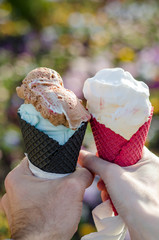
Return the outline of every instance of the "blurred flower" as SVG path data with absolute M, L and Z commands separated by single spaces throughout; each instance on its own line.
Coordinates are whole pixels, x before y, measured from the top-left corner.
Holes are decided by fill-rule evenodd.
M 41 32 L 41 40 L 44 48 L 44 45 L 46 49 L 47 49 L 51 48 L 53 43 L 58 39 L 58 36 L 55 29 L 51 26 L 47 26 L 49 27 L 45 27 Z
M 64 46 L 69 47 L 69 46 L 72 42 L 73 40 L 71 35 L 69 34 L 64 34 L 62 35 L 61 35 L 59 39 L 59 43 Z
M 117 52 L 117 57 L 118 57 L 120 61 L 126 62 L 133 61 L 135 57 L 135 53 L 133 49 L 127 47 L 123 47 L 125 48 L 120 49 L 118 53 Z
M 64 25 L 64 26 L 67 25 L 68 21 L 68 20 L 70 13 L 69 5 L 66 3 L 62 3 L 64 4 L 56 4 L 56 8 L 52 15 L 52 19 L 55 24 Z
M 156 10 L 156 5 L 154 4 L 150 5 L 149 3 L 133 2 L 131 3 L 133 4 L 121 4 L 121 3 L 117 1 L 112 1 L 114 2 L 110 2 L 107 6 L 106 4 L 105 10 L 108 15 L 116 19 L 116 18 L 125 20 L 130 21 L 144 19 L 144 20 L 147 19 L 147 20 L 151 18 L 155 14 Z
M 96 230 L 96 229 L 92 224 L 88 223 L 84 223 L 80 225 L 79 228 L 79 233 L 81 237 L 88 234 L 92 232 L 95 232 Z
M 111 40 L 110 34 L 104 30 L 102 31 L 100 30 L 99 32 L 92 34 L 91 35 L 92 40 L 94 44 L 98 47 L 102 47 L 107 45 Z
M 159 96 L 158 98 L 156 97 L 151 97 L 150 101 L 151 99 L 151 103 L 154 108 L 154 114 L 159 114 Z
M 7 220 L 5 216 L 0 212 L 0 239 L 2 240 L 8 237 L 9 239 L 9 229 Z
M 29 54 L 25 52 L 21 54 L 20 53 L 15 63 L 14 68 L 15 73 L 19 76 L 23 78 L 34 68 L 36 67 L 36 64 L 34 64 L 34 58 Z
M 148 136 L 145 143 L 145 145 L 148 149 L 149 145 L 149 141 Z
M 70 63 L 70 68 L 65 74 L 63 77 L 64 82 L 64 86 L 69 89 L 73 91 L 77 96 L 77 97 L 82 99 L 83 97 L 83 91 L 82 93 L 83 85 L 84 81 L 88 78 L 89 74 L 90 66 L 90 62 L 88 58 L 79 57 Z
M 140 58 L 146 62 L 150 62 L 155 64 L 159 64 L 159 46 L 156 45 L 156 46 L 150 48 L 146 48 L 142 50 L 140 54 Z
M 113 60 L 113 56 L 111 52 L 109 51 L 101 51 L 103 52 L 99 55 L 98 55 L 91 59 L 90 64 L 90 71 L 89 71 L 91 74 L 90 78 L 91 77 L 95 75 L 97 71 L 101 70 L 103 68 L 109 68 L 113 67 L 113 63 L 112 65 Z
M 146 48 L 141 51 L 138 55 L 137 63 L 136 63 L 138 70 L 138 74 L 142 76 L 145 80 L 152 81 L 154 81 L 159 75 L 159 46 L 157 46 L 150 48 Z
M 78 12 L 74 12 L 70 14 L 68 21 L 71 27 L 76 28 L 84 27 L 85 23 L 85 20 L 83 14 L 82 14 Z
M 9 147 L 17 146 L 20 142 L 20 136 L 18 132 L 12 129 L 10 130 L 9 130 L 5 133 L 4 138 L 4 140 L 3 138 L 5 144 Z

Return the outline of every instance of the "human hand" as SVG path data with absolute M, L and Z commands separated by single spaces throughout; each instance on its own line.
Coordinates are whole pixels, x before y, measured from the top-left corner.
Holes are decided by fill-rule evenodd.
M 93 182 L 93 176 L 87 169 L 79 168 L 73 173 L 65 177 L 53 180 L 46 180 L 35 177 L 28 168 L 28 162 L 26 157 L 20 165 L 11 171 L 6 178 L 5 181 L 6 194 L 2 197 L 1 204 L 7 217 L 11 232 L 12 238 L 16 240 L 25 240 L 30 239 L 34 240 L 38 239 L 53 240 L 70 240 L 77 229 L 80 220 L 82 209 L 82 202 L 85 189 Z
M 158 229 L 159 221 L 159 158 L 149 151 L 148 149 L 144 148 L 143 157 L 138 163 L 132 166 L 126 167 L 121 167 L 117 165 L 103 160 L 97 157 L 92 154 L 85 151 L 81 151 L 79 158 L 79 163 L 84 167 L 85 167 L 93 173 L 98 174 L 101 178 L 98 183 L 98 187 L 101 191 L 101 196 L 103 201 L 108 200 L 108 193 L 118 213 L 122 217 L 128 228 L 130 233 L 131 239 L 138 240 L 144 239 L 145 240 L 157 240 L 159 235 L 159 227 Z

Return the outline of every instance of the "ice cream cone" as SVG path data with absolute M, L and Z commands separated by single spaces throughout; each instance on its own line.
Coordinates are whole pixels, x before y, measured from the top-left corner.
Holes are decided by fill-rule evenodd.
M 83 92 L 87 102 L 87 110 L 91 113 L 92 117 L 90 121 L 98 153 L 98 156 L 108 161 L 124 167 L 137 163 L 142 157 L 143 149 L 151 122 L 153 110 L 149 98 L 150 95 L 148 86 L 143 81 L 138 81 L 128 72 L 121 68 L 106 68 L 99 71 L 92 77 L 87 79 L 84 84 Z M 118 215 L 118 214 L 110 198 L 114 215 Z
M 55 70 L 43 67 L 35 69 L 28 73 L 20 86 L 16 88 L 17 93 L 20 98 L 24 99 L 24 104 L 22 104 L 18 110 L 18 113 L 20 125 L 23 136 L 25 148 L 29 161 L 29 166 L 34 175 L 46 178 L 52 178 L 53 175 L 69 173 L 75 171 L 77 160 L 87 125 L 87 123 L 90 118 L 90 114 L 84 107 L 81 102 L 73 92 L 65 88 L 61 77 Z M 58 173 L 56 174 L 46 174 L 48 173 Z
M 84 136 L 87 125 L 87 122 L 83 123 L 75 132 L 64 145 L 60 145 L 57 141 L 49 137 L 44 133 L 28 123 L 22 119 L 18 113 L 19 118 L 20 126 L 24 140 L 25 150 L 30 161 L 33 165 L 46 172 L 53 173 L 58 173 L 62 174 L 74 172 L 76 167 L 77 160 Z
M 90 121 L 92 130 L 94 137 L 98 153 L 99 154 L 97 155 L 105 160 L 115 163 L 121 166 L 127 166 L 132 165 L 139 161 L 141 159 L 142 155 L 143 146 L 144 146 L 149 129 L 153 113 L 153 107 L 150 115 L 148 121 L 144 123 L 134 135 L 128 140 L 125 139 L 121 136 L 105 126 L 104 124 L 100 124 L 96 119 L 92 117 Z

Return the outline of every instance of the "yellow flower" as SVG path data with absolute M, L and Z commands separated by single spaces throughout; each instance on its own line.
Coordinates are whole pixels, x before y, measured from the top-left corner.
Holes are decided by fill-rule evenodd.
M 92 232 L 95 232 L 96 230 L 96 229 L 93 225 L 88 223 L 83 223 L 85 224 L 81 224 L 79 228 L 79 232 L 80 236 L 83 236 L 88 234 Z
M 60 44 L 62 44 L 64 46 L 69 46 L 71 44 L 72 40 L 71 36 L 68 34 L 64 34 L 60 36 L 59 40 Z
M 19 34 L 25 33 L 27 31 L 28 27 L 28 25 L 26 21 L 14 21 L 8 20 L 10 21 L 7 21 L 3 24 L 0 25 L 0 32 L 4 35 L 11 35 L 15 36 Z
M 117 54 L 117 58 L 118 57 L 120 61 L 126 62 L 133 61 L 135 57 L 135 53 L 134 50 L 128 47 L 123 47 L 125 48 L 120 49 Z
M 8 223 L 4 215 L 0 213 L 0 240 L 3 240 L 5 238 L 9 238 L 9 232 Z
M 159 114 L 159 98 L 155 97 L 152 97 L 150 100 L 152 105 L 154 108 L 154 114 Z
M 91 36 L 91 46 L 94 47 L 98 47 L 98 48 L 106 46 L 110 41 L 111 40 L 110 37 L 109 33 L 104 32 L 106 31 L 103 31 L 96 33 Z
M 147 137 L 145 144 L 146 147 L 149 147 L 149 139 Z
M 68 25 L 68 19 L 70 15 L 70 13 L 73 11 L 70 9 L 70 5 L 66 4 L 68 3 L 64 3 L 62 4 L 56 5 L 56 9 L 53 13 L 52 17 L 52 21 L 54 24 L 67 25 Z

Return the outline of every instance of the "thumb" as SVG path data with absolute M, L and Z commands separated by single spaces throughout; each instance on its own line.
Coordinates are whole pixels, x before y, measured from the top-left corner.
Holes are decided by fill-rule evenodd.
M 74 172 L 68 176 L 66 177 L 69 178 L 76 180 L 78 184 L 79 185 L 81 186 L 83 190 L 84 190 L 92 184 L 94 177 L 90 171 L 89 171 L 85 168 L 78 167 L 75 172 Z
M 13 171 L 18 175 L 33 175 L 30 169 L 29 168 L 28 158 L 26 157 L 25 157 L 16 168 L 15 167 Z

